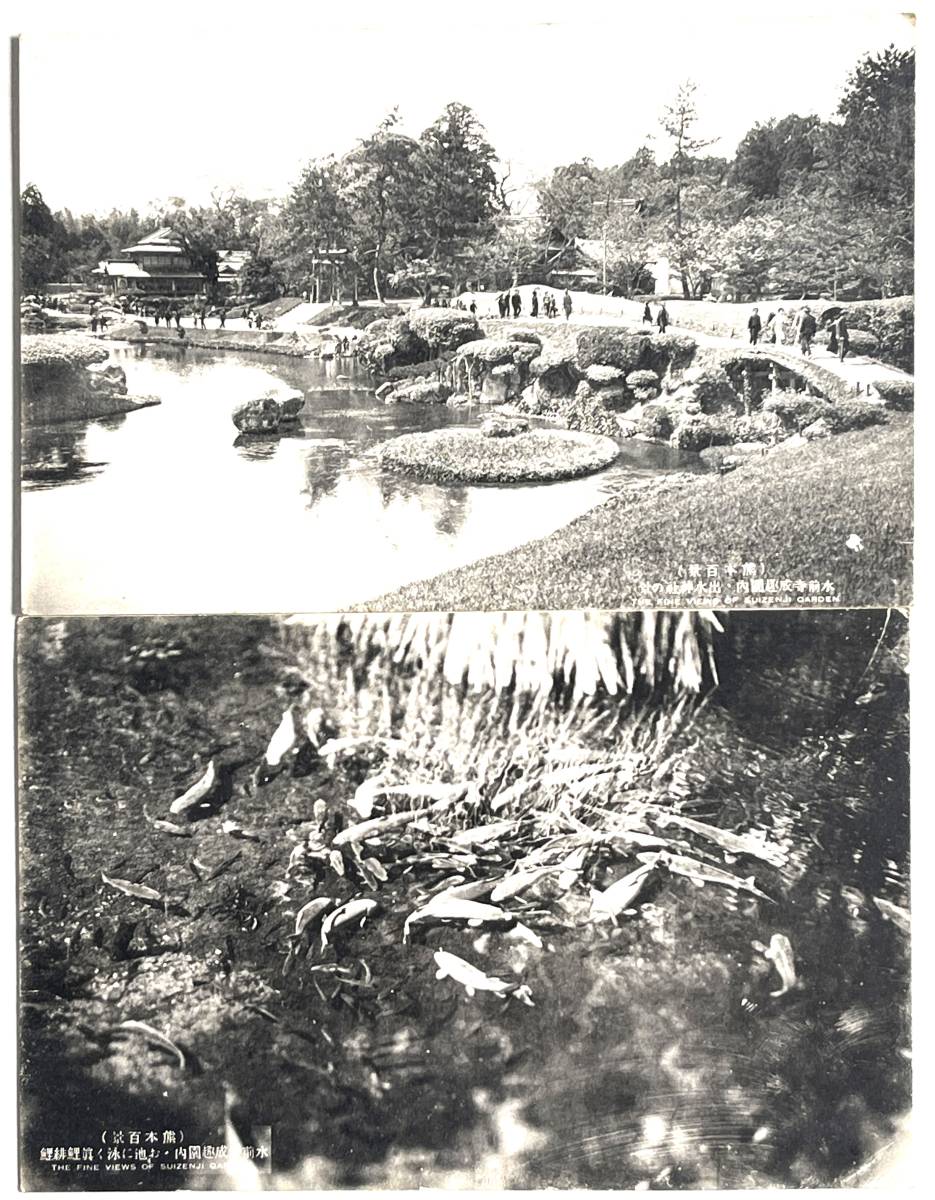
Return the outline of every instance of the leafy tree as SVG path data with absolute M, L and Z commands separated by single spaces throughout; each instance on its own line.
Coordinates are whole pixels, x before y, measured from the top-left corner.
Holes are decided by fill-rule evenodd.
M 757 200 L 776 198 L 788 194 L 803 183 L 809 172 L 813 171 L 821 158 L 820 138 L 821 124 L 817 117 L 802 117 L 792 114 L 781 119 L 754 125 L 740 142 L 730 172 L 731 182 L 747 191 Z
M 882 54 L 865 56 L 849 78 L 837 111 L 842 123 L 833 129 L 828 143 L 837 185 L 843 194 L 855 200 L 899 207 L 911 206 L 914 192 L 915 51 L 901 51 L 890 45 Z
M 26 295 L 38 291 L 50 282 L 61 277 L 64 269 L 68 235 L 62 223 L 51 212 L 36 185 L 30 183 L 24 190 L 21 197 L 20 251 L 21 255 L 21 286 Z
M 454 243 L 490 232 L 492 219 L 502 207 L 498 193 L 498 181 L 493 166 L 497 157 L 486 136 L 485 130 L 469 107 L 458 103 L 449 103 L 438 119 L 423 132 L 412 164 L 417 176 L 421 214 L 426 227 L 428 258 L 436 258 Z
M 550 176 L 536 184 L 539 210 L 543 220 L 552 234 L 558 235 L 565 246 L 570 245 L 576 237 L 586 236 L 593 223 L 593 209 L 596 202 L 604 196 L 604 190 L 601 185 L 600 173 L 587 158 L 578 162 L 555 168 Z
M 375 294 L 379 301 L 383 301 L 383 282 L 388 271 L 402 264 L 410 247 L 412 223 L 408 220 L 417 194 L 415 157 L 419 144 L 398 130 L 399 118 L 397 109 L 383 120 L 374 133 L 364 139 L 343 160 L 348 175 L 344 195 L 352 216 L 352 236 L 355 242 L 357 260 L 370 264 Z
M 244 265 L 240 277 L 241 290 L 245 295 L 254 296 L 261 302 L 268 302 L 283 294 L 284 282 L 277 265 L 270 256 L 251 256 Z
M 304 169 L 283 207 L 278 238 L 279 253 L 283 269 L 292 284 L 302 288 L 320 271 L 320 250 L 351 247 L 354 227 L 353 216 L 347 197 L 348 172 L 345 163 L 330 157 L 310 162 Z

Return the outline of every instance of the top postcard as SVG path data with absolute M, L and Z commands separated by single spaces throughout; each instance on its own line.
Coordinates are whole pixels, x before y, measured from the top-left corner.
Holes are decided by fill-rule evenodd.
M 93 31 L 24 36 L 13 44 L 19 120 L 21 429 L 20 598 L 22 612 L 42 614 L 903 606 L 911 602 L 912 516 L 915 28 L 913 16 L 885 10 L 805 14 L 774 6 L 725 19 L 701 3 L 673 18 L 668 9 L 535 17 L 530 9 L 420 21 L 303 16 L 252 27 Z M 86 135 L 70 136 L 67 103 Z

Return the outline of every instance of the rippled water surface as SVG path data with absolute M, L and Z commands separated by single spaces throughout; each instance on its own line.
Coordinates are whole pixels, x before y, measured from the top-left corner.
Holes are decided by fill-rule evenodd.
M 108 420 L 51 426 L 28 431 L 24 447 L 26 486 L 22 507 L 23 604 L 32 613 L 135 612 L 325 611 L 358 603 L 385 591 L 547 534 L 589 509 L 633 474 L 652 474 L 692 464 L 693 457 L 647 444 L 625 443 L 618 464 L 598 475 L 559 483 L 513 487 L 436 486 L 383 472 L 367 453 L 378 443 L 401 433 L 477 421 L 478 413 L 437 406 L 384 406 L 373 399 L 369 378 L 349 359 L 323 362 L 153 347 L 114 349 L 114 358 L 126 370 L 130 394 L 160 396 L 162 405 Z M 229 416 L 235 405 L 265 392 L 275 384 L 306 391 L 306 406 L 295 434 L 277 439 L 239 439 Z

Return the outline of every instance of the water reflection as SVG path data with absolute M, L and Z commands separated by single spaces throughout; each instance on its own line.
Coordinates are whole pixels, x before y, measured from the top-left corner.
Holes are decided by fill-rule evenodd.
M 664 447 L 625 445 L 619 465 L 597 475 L 563 483 L 510 488 L 431 486 L 380 471 L 370 451 L 395 434 L 446 427 L 476 419 L 477 413 L 438 406 L 381 406 L 363 386 L 367 378 L 355 362 L 334 363 L 248 354 L 218 354 L 175 346 L 115 349 L 115 358 L 126 369 L 130 393 L 160 395 L 162 404 L 119 420 L 35 433 L 23 451 L 27 471 L 43 472 L 43 438 L 74 438 L 74 452 L 50 464 L 85 480 L 68 498 L 58 486 L 27 493 L 22 508 L 24 606 L 31 612 L 138 612 L 317 611 L 351 606 L 376 594 L 547 534 L 600 501 L 614 480 L 686 466 L 691 460 Z M 271 391 L 304 390 L 307 401 L 297 424 L 278 439 L 237 437 L 229 416 L 236 404 Z M 90 464 L 108 464 L 91 477 Z
M 89 460 L 86 443 L 87 422 L 77 422 L 27 428 L 22 433 L 22 478 L 27 489 L 56 487 L 65 484 L 81 483 L 87 481 L 107 466 L 106 462 Z M 117 430 L 126 418 L 121 414 L 95 422 L 104 428 Z

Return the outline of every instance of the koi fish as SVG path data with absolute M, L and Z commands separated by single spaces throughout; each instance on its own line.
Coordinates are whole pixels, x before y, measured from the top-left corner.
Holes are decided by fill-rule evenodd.
M 127 880 L 109 877 L 105 873 L 101 872 L 102 881 L 106 884 L 127 895 L 144 900 L 161 903 L 165 902 L 162 894 L 156 890 L 145 885 L 133 883 Z
M 703 822 L 674 813 L 661 813 L 654 817 L 655 823 L 662 828 L 672 824 L 698 834 L 732 854 L 739 855 L 743 854 L 758 857 L 771 864 L 778 867 L 783 865 L 787 857 L 782 850 L 750 835 L 738 835 Z
M 773 997 L 781 996 L 800 985 L 796 973 L 793 948 L 789 939 L 786 935 L 777 933 L 772 935 L 768 948 L 757 942 L 753 942 L 753 947 L 771 961 L 780 977 L 782 986 L 769 994 Z
M 329 914 L 322 923 L 322 950 L 326 948 L 329 943 L 329 937 L 336 928 L 355 921 L 359 926 L 363 926 L 368 918 L 379 909 L 379 905 L 375 900 L 364 898 L 349 901 Z
M 139 1033 L 153 1043 L 177 1057 L 179 1067 L 183 1070 L 186 1068 L 186 1060 L 183 1051 L 169 1038 L 147 1023 L 135 1020 L 127 1020 L 115 1026 L 113 1032 Z
M 169 821 L 160 819 L 153 819 L 152 825 L 155 830 L 166 833 L 172 836 L 181 837 L 192 837 L 193 833 L 192 828 L 181 826 Z
M 505 836 L 515 828 L 515 821 L 500 821 L 461 830 L 453 834 L 449 840 L 457 844 L 466 846 L 481 845 Z
M 290 707 L 283 712 L 280 724 L 272 736 L 264 756 L 264 760 L 267 767 L 275 769 L 281 766 L 284 758 L 295 746 L 300 736 L 294 712 Z
M 442 896 L 449 899 L 478 900 L 490 894 L 495 884 L 495 880 L 486 880 L 482 879 L 456 883 L 450 885 L 437 894 L 436 899 L 441 899 Z
M 614 919 L 627 909 L 631 907 L 643 890 L 656 866 L 656 861 L 643 864 L 602 891 L 591 889 L 592 913 L 596 913 L 601 919 L 606 918 Z
M 222 831 L 227 835 L 244 840 L 259 842 L 263 840 L 262 835 L 256 830 L 244 827 L 237 822 L 232 820 L 225 820 L 222 824 Z
M 910 914 L 907 910 L 881 897 L 873 897 L 873 902 L 882 916 L 896 924 L 898 928 L 907 933 L 910 931 Z
M 698 886 L 702 886 L 706 883 L 715 883 L 746 891 L 763 899 L 772 901 L 771 898 L 755 886 L 755 878 L 752 876 L 742 879 L 728 872 L 703 862 L 679 855 L 675 855 L 664 851 L 659 854 L 659 861 L 673 873 L 689 878 Z
M 215 762 L 213 758 L 209 763 L 208 767 L 203 776 L 184 793 L 173 801 L 169 808 L 170 813 L 177 815 L 187 811 L 207 801 L 217 785 L 217 772 Z
M 337 904 L 337 899 L 330 897 L 318 897 L 309 901 L 296 913 L 294 936 L 299 936 L 314 922 L 323 916 L 326 912 Z
M 437 965 L 436 979 L 450 978 L 464 987 L 469 997 L 473 997 L 477 992 L 484 991 L 491 992 L 503 998 L 513 996 L 529 1006 L 534 1006 L 529 987 L 488 975 L 456 955 L 441 950 L 434 953 L 434 958 Z
M 409 942 L 412 925 L 442 923 L 450 921 L 463 922 L 474 928 L 490 923 L 513 923 L 514 918 L 502 909 L 491 904 L 486 904 L 442 894 L 433 898 L 427 905 L 410 914 L 404 925 L 403 936 L 403 943 Z
M 490 897 L 492 902 L 496 903 L 520 894 L 534 885 L 547 875 L 553 873 L 558 869 L 554 866 L 546 866 L 522 871 L 514 872 L 506 876 L 494 887 Z

